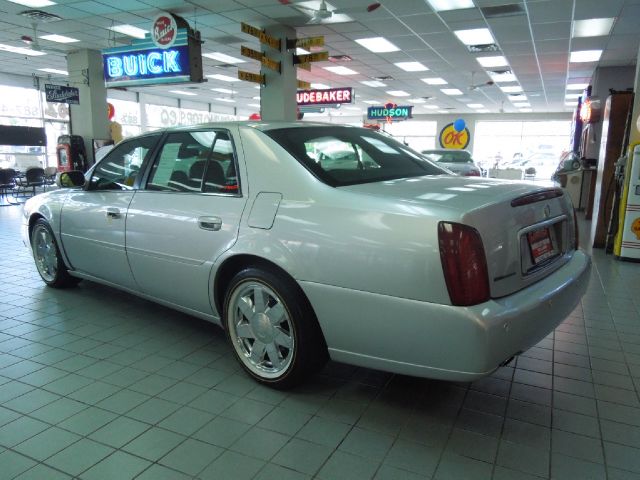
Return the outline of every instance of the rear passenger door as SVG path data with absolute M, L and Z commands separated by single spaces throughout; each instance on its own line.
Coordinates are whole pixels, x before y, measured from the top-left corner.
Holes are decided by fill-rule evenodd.
M 235 243 L 238 233 L 241 215 L 246 203 L 240 187 L 233 135 L 228 129 L 204 129 L 168 133 L 154 163 L 131 203 L 127 220 L 127 254 L 134 278 L 143 292 L 166 302 L 196 311 L 211 314 L 210 289 L 210 273 L 215 259 Z

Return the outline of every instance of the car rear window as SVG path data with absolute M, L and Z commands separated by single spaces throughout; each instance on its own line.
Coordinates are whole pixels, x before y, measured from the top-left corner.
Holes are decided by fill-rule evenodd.
M 263 132 L 273 139 L 322 181 L 332 186 L 342 186 L 429 175 L 438 175 L 448 173 L 429 161 L 423 156 L 401 143 L 366 129 L 326 126 L 328 127 L 299 127 L 268 130 Z

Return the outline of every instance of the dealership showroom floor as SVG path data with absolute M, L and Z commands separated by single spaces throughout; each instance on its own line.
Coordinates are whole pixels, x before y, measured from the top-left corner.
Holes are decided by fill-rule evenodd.
M 0 457 L 1 479 L 187 479 L 496 479 L 640 479 L 640 300 L 636 289 L 640 276 L 639 265 L 620 262 L 595 250 L 591 284 L 580 306 L 547 338 L 489 377 L 470 384 L 439 382 L 332 364 L 301 387 L 287 393 L 258 386 L 241 371 L 220 328 L 93 282 L 82 282 L 76 289 L 56 290 L 44 286 L 19 235 L 21 206 L 0 208 Z

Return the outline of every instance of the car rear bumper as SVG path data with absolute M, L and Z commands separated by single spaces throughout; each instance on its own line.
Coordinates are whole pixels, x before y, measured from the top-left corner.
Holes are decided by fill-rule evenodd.
M 578 250 L 567 264 L 544 279 L 514 294 L 470 307 L 459 307 L 435 304 L 306 282 L 300 282 L 317 315 L 333 360 L 402 374 L 456 381 L 469 381 L 488 375 L 510 357 L 531 347 L 547 335 L 573 311 L 586 290 L 591 266 L 590 257 Z

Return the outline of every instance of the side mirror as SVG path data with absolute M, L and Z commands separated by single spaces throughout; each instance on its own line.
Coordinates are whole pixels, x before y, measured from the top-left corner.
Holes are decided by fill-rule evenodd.
M 85 182 L 85 178 L 83 172 L 76 170 L 65 172 L 61 172 L 56 175 L 56 185 L 61 188 L 67 188 L 80 187 L 84 186 Z

